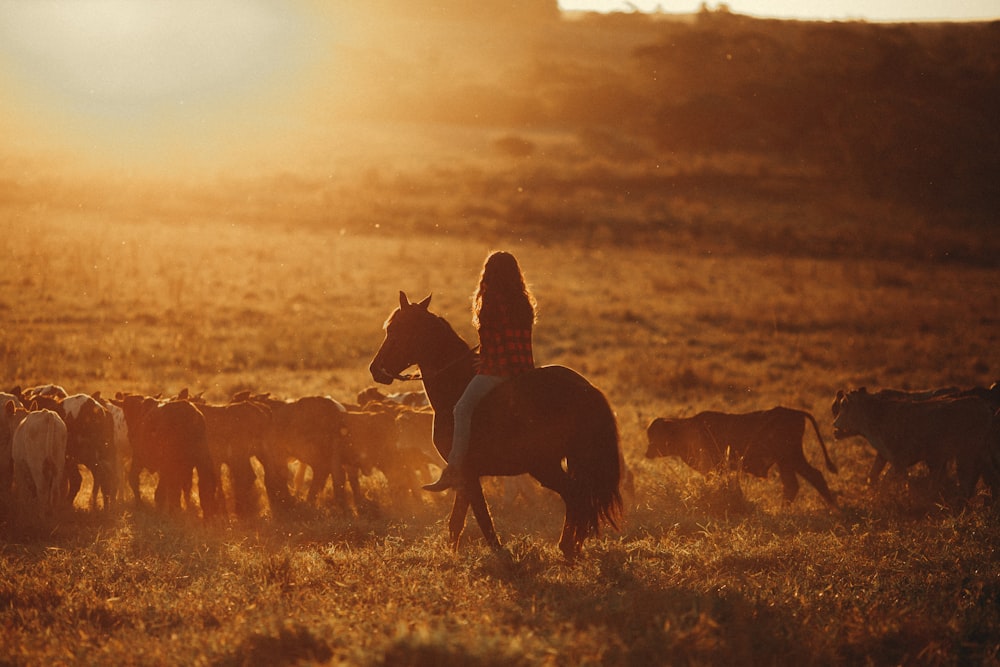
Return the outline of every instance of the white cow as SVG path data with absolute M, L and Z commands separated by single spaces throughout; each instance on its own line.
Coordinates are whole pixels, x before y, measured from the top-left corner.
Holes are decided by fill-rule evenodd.
M 39 508 L 48 515 L 57 505 L 61 496 L 66 453 L 67 431 L 65 424 L 56 412 L 44 409 L 26 414 L 14 431 L 11 451 L 14 470 L 14 495 L 21 508 L 29 508 L 35 498 Z
M 126 463 L 132 459 L 132 450 L 127 422 L 122 408 L 107 400 L 101 398 L 99 394 L 95 394 L 95 398 L 107 411 L 111 416 L 113 423 L 113 447 L 115 455 L 115 477 L 119 480 L 118 489 L 119 500 L 123 498 L 128 485 L 123 483 L 127 478 Z M 91 506 L 96 505 L 97 486 L 95 484 L 91 500 Z

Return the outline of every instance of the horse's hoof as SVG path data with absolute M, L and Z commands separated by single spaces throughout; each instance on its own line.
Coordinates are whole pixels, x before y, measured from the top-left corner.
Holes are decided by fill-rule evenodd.
M 573 564 L 581 553 L 582 549 L 578 547 L 560 545 L 560 549 L 563 553 L 565 560 L 567 564 Z
M 508 547 L 501 545 L 499 541 L 490 545 L 491 551 L 497 560 L 504 566 L 510 568 L 516 564 L 516 560 L 514 555 Z

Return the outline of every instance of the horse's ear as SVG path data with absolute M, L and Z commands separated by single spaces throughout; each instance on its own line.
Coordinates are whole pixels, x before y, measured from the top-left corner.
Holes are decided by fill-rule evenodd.
M 401 309 L 406 307 L 410 305 L 410 303 L 405 293 L 401 289 L 399 292 L 399 304 Z
M 429 295 L 417 304 L 425 309 L 427 309 L 428 308 L 431 301 L 432 295 L 429 294 Z

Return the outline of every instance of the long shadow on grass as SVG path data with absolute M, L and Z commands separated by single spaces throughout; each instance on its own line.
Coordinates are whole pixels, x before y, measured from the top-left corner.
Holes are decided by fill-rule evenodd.
M 629 564 L 629 555 L 619 548 L 591 554 L 590 568 L 596 566 L 596 577 L 553 576 L 550 567 L 521 563 L 514 569 L 490 568 L 491 575 L 508 572 L 504 580 L 517 592 L 510 596 L 517 610 L 517 624 L 527 626 L 541 635 L 555 627 L 567 627 L 582 631 L 602 627 L 607 643 L 601 660 L 607 664 L 714 664 L 723 659 L 734 664 L 758 664 L 773 661 L 778 654 L 788 661 L 815 659 L 805 647 L 788 646 L 787 638 L 800 624 L 792 609 L 751 601 L 743 593 L 722 587 L 714 590 L 699 590 L 690 586 L 666 586 L 634 573 Z

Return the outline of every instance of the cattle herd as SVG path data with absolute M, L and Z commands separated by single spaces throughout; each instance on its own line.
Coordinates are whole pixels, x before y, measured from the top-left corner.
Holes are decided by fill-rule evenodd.
M 871 394 L 864 388 L 838 393 L 832 406 L 835 438 L 862 436 L 877 452 L 867 479 L 870 485 L 876 484 L 887 463 L 897 475 L 904 475 L 912 467 L 922 463 L 929 471 L 933 491 L 949 496 L 949 472 L 953 465 L 961 497 L 969 499 L 981 479 L 995 496 L 1000 482 L 1000 383 L 994 383 L 989 389 L 951 387 L 918 392 L 884 389 Z M 836 503 L 821 472 L 806 461 L 801 445 L 806 421 L 812 424 L 829 471 L 836 472 L 814 417 L 805 411 L 777 407 L 770 410 L 737 415 L 706 411 L 685 419 L 656 419 L 647 427 L 647 457 L 674 455 L 701 472 L 726 465 L 763 477 L 776 465 L 783 485 L 785 501 L 791 502 L 798 492 L 797 474 L 811 484 L 831 506 Z
M 283 401 L 268 394 L 239 393 L 225 404 L 212 404 L 185 391 L 168 398 L 119 393 L 112 397 L 69 393 L 54 384 L 0 392 L 0 519 L 45 516 L 73 505 L 82 485 L 81 465 L 94 479 L 88 505 L 108 509 L 130 498 L 144 505 L 139 481 L 144 470 L 154 482 L 153 506 L 162 511 L 199 507 L 204 518 L 232 513 L 241 517 L 281 514 L 303 500 L 313 504 L 330 479 L 335 503 L 346 507 L 348 488 L 357 509 L 368 504 L 359 487 L 359 476 L 382 472 L 395 499 L 417 496 L 433 465 L 443 463 L 432 444 L 433 415 L 421 391 L 387 396 L 372 387 L 360 393 L 351 405 L 321 395 Z M 1000 479 L 1000 383 L 988 388 L 947 388 L 918 392 L 858 389 L 838 392 L 832 406 L 835 438 L 862 436 L 876 452 L 867 480 L 875 485 L 887 466 L 899 477 L 918 464 L 925 465 L 934 488 L 944 493 L 956 484 L 961 497 L 970 498 L 981 480 L 995 497 Z M 706 411 L 689 418 L 656 418 L 647 426 L 647 457 L 676 456 L 701 473 L 728 467 L 764 477 L 777 466 L 786 503 L 796 498 L 801 476 L 833 507 L 837 503 L 820 470 L 809 464 L 803 453 L 804 428 L 811 423 L 829 471 L 836 472 L 814 416 L 804 411 L 780 407 L 741 415 Z
M 432 415 L 422 394 L 384 395 L 370 388 L 359 395 L 357 404 L 345 404 L 321 395 L 282 401 L 268 394 L 240 393 L 224 404 L 211 404 L 185 390 L 171 398 L 119 393 L 112 398 L 83 394 L 70 395 L 56 384 L 0 392 L 0 471 L 0 518 L 33 518 L 73 506 L 82 484 L 81 466 L 92 474 L 91 508 L 109 509 L 130 497 L 139 505 L 145 504 L 139 483 L 144 470 L 154 483 L 153 506 L 167 512 L 186 507 L 207 518 L 231 512 L 240 517 L 260 516 L 266 510 L 276 515 L 293 507 L 301 495 L 313 503 L 331 478 L 335 502 L 346 506 L 348 486 L 358 509 L 366 503 L 359 487 L 359 475 L 381 471 L 394 495 L 417 494 L 432 472 L 427 466 L 442 463 L 431 442 Z

